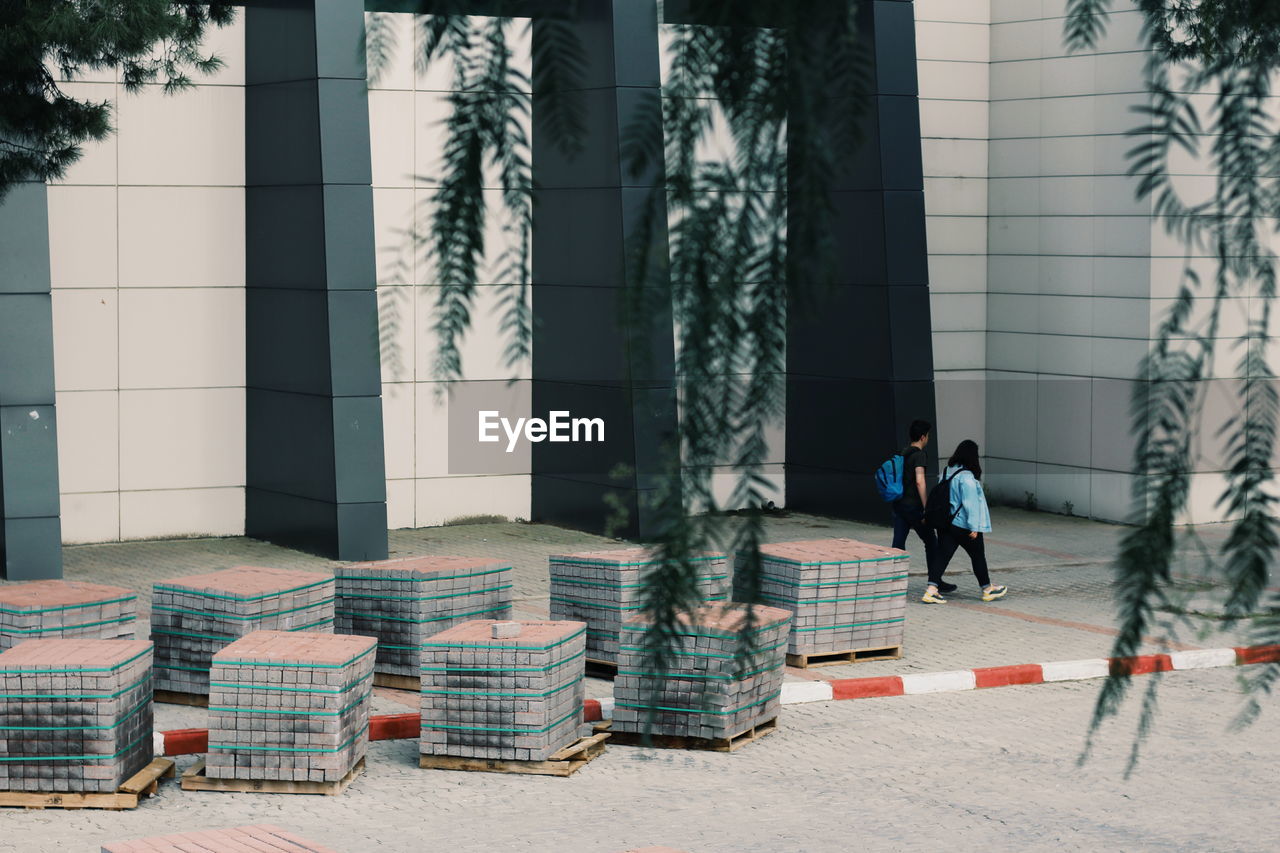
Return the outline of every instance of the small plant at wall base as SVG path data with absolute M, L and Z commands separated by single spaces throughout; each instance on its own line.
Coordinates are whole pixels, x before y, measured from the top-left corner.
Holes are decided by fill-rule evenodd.
M 1133 527 L 1124 537 L 1117 563 L 1117 601 L 1121 624 L 1112 655 L 1136 655 L 1160 610 L 1171 608 L 1177 526 L 1188 507 L 1208 380 L 1232 367 L 1239 410 L 1213 438 L 1224 446 L 1226 483 L 1216 505 L 1234 520 L 1227 540 L 1208 562 L 1225 584 L 1226 625 L 1246 622 L 1256 644 L 1280 644 L 1280 593 L 1267 589 L 1269 572 L 1280 550 L 1272 471 L 1280 403 L 1268 357 L 1271 317 L 1276 294 L 1275 224 L 1280 213 L 1280 140 L 1276 127 L 1271 84 L 1280 68 L 1280 4 L 1263 0 L 1133 0 L 1144 20 L 1143 38 L 1150 53 L 1144 76 L 1152 99 L 1135 131 L 1129 172 L 1167 232 L 1185 245 L 1188 257 L 1199 255 L 1214 260 L 1211 278 L 1186 263 L 1175 297 L 1141 366 L 1132 402 L 1133 428 L 1136 436 Z M 1069 0 L 1065 34 L 1069 48 L 1092 49 L 1105 31 L 1112 0 Z M 1237 721 L 1245 725 L 1260 712 L 1259 700 L 1280 680 L 1280 663 L 1258 666 L 1247 682 L 1249 698 Z M 1096 706 L 1091 731 L 1117 712 L 1130 684 L 1122 672 L 1105 681 Z M 1237 340 L 1221 340 L 1227 299 L 1249 295 L 1253 301 L 1246 333 Z M 1172 157 L 1204 164 L 1202 171 L 1213 176 L 1212 192 L 1188 199 L 1173 175 L 1187 172 Z M 1152 677 L 1145 692 L 1130 764 L 1131 770 L 1154 717 L 1159 681 Z
M 54 74 L 72 80 L 85 71 L 118 69 L 126 92 L 137 92 L 146 84 L 162 84 L 167 93 L 191 87 L 191 73 L 210 75 L 222 67 L 221 58 L 203 53 L 200 45 L 209 26 L 224 26 L 234 19 L 234 7 L 224 3 L 187 3 L 156 0 L 27 0 L 0 4 L 0 146 L 0 199 L 15 182 L 57 180 L 81 157 L 83 144 L 104 139 L 112 132 L 110 103 L 72 97 L 64 92 Z

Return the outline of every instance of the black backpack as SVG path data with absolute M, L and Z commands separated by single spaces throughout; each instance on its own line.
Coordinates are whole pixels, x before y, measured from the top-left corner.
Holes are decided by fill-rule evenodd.
M 950 505 L 950 484 L 958 472 L 941 479 L 933 488 L 928 495 L 924 511 L 924 519 L 929 526 L 939 530 L 949 527 L 952 521 L 959 511 L 952 512 Z

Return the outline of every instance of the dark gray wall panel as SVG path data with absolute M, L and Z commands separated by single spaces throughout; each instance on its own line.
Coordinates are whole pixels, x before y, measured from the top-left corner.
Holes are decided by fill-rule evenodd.
M 834 288 L 807 289 L 806 277 L 793 275 L 789 287 L 786 464 L 786 495 L 788 507 L 883 522 L 887 510 L 872 488 L 871 473 L 890 452 L 906 443 L 908 424 L 917 417 L 934 421 L 932 349 L 912 3 L 907 0 L 844 0 L 856 4 L 860 28 L 873 42 L 874 87 L 862 119 L 863 149 L 851 155 L 849 171 L 836 182 L 830 194 L 832 237 L 838 247 Z M 792 151 L 802 150 L 803 133 L 829 133 L 825 128 L 791 122 Z M 825 94 L 854 104 L 855 91 L 842 92 L 836 80 Z M 800 216 L 810 205 L 792 190 L 792 216 Z
M 53 339 L 50 287 L 47 192 L 44 182 L 17 184 L 0 201 L 0 575 L 10 581 L 61 577 L 62 570 Z
M 618 533 L 646 538 L 657 532 L 655 517 L 639 496 L 663 472 L 659 448 L 675 434 L 674 345 L 670 310 L 661 311 L 645 333 L 627 333 L 627 288 L 636 285 L 631 253 L 640 249 L 664 260 L 667 252 L 666 206 L 661 162 L 642 175 L 625 174 L 622 132 L 648 133 L 659 152 L 662 138 L 656 8 L 654 0 L 583 0 L 575 27 L 587 54 L 584 97 L 586 135 L 581 156 L 567 157 L 538 125 L 551 103 L 563 93 L 539 91 L 534 100 L 533 171 L 538 192 L 533 231 L 533 411 L 539 417 L 550 409 L 570 410 L 574 416 L 605 416 L 607 444 L 533 444 L 532 518 L 599 531 L 609 516 L 607 495 L 629 507 L 627 526 Z M 654 229 L 642 229 L 644 212 L 654 213 Z M 621 481 L 610 476 L 620 465 L 628 471 Z M 533 38 L 538 39 L 542 24 L 535 18 Z
M 382 558 L 387 554 L 385 492 L 367 94 L 360 48 L 364 41 L 362 4 L 324 2 L 246 9 L 246 206 L 247 454 L 246 533 L 345 560 Z

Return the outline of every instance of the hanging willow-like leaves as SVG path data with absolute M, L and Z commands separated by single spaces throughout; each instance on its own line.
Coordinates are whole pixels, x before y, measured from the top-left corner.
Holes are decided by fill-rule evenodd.
M 1188 262 L 1179 291 L 1142 365 L 1133 401 L 1133 420 L 1137 438 L 1133 529 L 1124 537 L 1117 563 L 1116 595 L 1121 627 L 1112 653 L 1119 658 L 1136 654 L 1158 610 L 1168 604 L 1179 537 L 1175 526 L 1188 503 L 1206 385 L 1228 353 L 1220 352 L 1221 315 L 1228 297 L 1253 296 L 1257 305 L 1243 338 L 1233 344 L 1240 354 L 1235 369 L 1239 413 L 1227 421 L 1218 437 L 1225 442 L 1228 482 L 1217 503 L 1233 520 L 1230 535 L 1210 563 L 1228 590 L 1223 605 L 1228 625 L 1249 617 L 1257 643 L 1280 643 L 1280 596 L 1266 590 L 1268 571 L 1280 548 L 1272 487 L 1278 402 L 1267 350 L 1276 285 L 1275 256 L 1270 246 L 1280 208 L 1280 138 L 1268 107 L 1272 80 L 1280 65 L 1280 5 L 1256 0 L 1137 0 L 1150 57 L 1145 73 L 1152 106 L 1140 110 L 1148 122 L 1132 134 L 1142 140 L 1130 154 L 1130 175 L 1137 179 L 1138 197 L 1150 199 L 1160 223 L 1192 253 L 1206 251 L 1216 264 L 1212 285 L 1207 288 Z M 1069 48 L 1092 48 L 1104 31 L 1111 0 L 1070 0 L 1065 31 Z M 1196 201 L 1180 197 L 1169 158 L 1175 147 L 1208 164 L 1215 180 L 1212 198 Z M 1120 707 L 1130 683 L 1122 670 L 1105 682 L 1094 711 L 1091 733 Z M 1280 679 L 1280 664 L 1267 664 L 1250 679 L 1250 696 L 1239 722 L 1248 722 L 1259 712 L 1258 699 Z M 1129 769 L 1133 767 L 1154 718 L 1158 679 L 1145 692 Z M 1196 296 L 1207 296 L 1208 309 L 1198 318 L 1193 308 Z M 1212 93 L 1210 105 L 1201 108 L 1195 94 Z
M 645 647 L 647 673 L 669 670 L 684 616 L 701 604 L 695 558 L 710 548 L 740 554 L 735 583 L 739 598 L 759 602 L 759 547 L 765 535 L 761 508 L 773 486 L 764 474 L 768 427 L 782 417 L 787 311 L 814 299 L 835 269 L 829 192 L 837 164 L 859 142 L 857 131 L 868 66 L 857 39 L 853 6 L 757 0 L 748 21 L 737 4 L 705 3 L 699 6 L 705 25 L 674 27 L 668 48 L 671 64 L 662 99 L 646 108 L 661 111 L 665 140 L 633 127 L 625 134 L 623 153 L 630 173 L 666 172 L 638 226 L 621 332 L 633 340 L 649 340 L 654 323 L 676 321 L 680 443 L 669 448 L 653 499 L 659 534 L 652 544 L 656 563 L 645 578 L 643 612 L 652 620 Z M 443 177 L 435 197 L 430 242 L 441 272 L 438 375 L 447 379 L 462 375 L 457 343 L 470 322 L 477 268 L 484 253 L 482 177 L 486 166 L 502 169 L 505 207 L 516 228 L 529 229 L 527 141 L 509 116 L 528 107 L 507 59 L 508 18 L 480 24 L 457 15 L 436 15 L 423 21 L 423 61 L 446 56 L 456 68 L 452 112 L 446 126 Z M 535 88 L 569 93 L 577 88 L 584 55 L 571 27 L 543 21 L 538 30 Z M 581 150 L 582 106 L 559 96 L 547 103 L 560 113 L 538 119 L 566 154 Z M 712 487 L 713 467 L 733 463 L 739 475 L 727 505 L 748 508 L 736 524 L 727 524 Z M 715 125 L 725 126 L 734 145 L 731 157 L 706 155 L 706 143 Z M 754 618 L 749 608 L 739 647 L 739 666 L 749 666 L 754 655 Z M 662 210 L 670 217 L 670 251 L 656 258 L 651 249 Z M 527 282 L 527 247 L 509 267 Z M 657 127 L 658 115 L 642 112 L 635 120 Z M 520 319 L 508 319 L 517 338 L 528 329 Z

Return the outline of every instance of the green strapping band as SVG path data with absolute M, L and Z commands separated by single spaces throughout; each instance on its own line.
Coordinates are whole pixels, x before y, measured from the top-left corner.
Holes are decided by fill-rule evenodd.
M 370 593 L 343 593 L 338 597 L 376 600 L 422 601 L 438 600 L 484 594 L 501 591 L 513 588 L 514 584 L 510 583 L 498 586 L 433 596 L 403 596 L 385 595 Z M 338 611 L 346 614 L 351 611 Z
M 905 590 L 901 592 L 871 595 L 833 598 L 795 599 L 779 597 L 761 593 L 761 597 L 766 599 L 785 603 L 808 604 L 830 603 L 867 600 L 879 600 L 893 598 L 905 598 L 906 594 Z
M 418 624 L 423 624 L 442 621 L 450 619 L 463 619 L 484 614 L 510 609 L 510 604 L 503 604 L 498 606 L 468 613 L 453 614 L 423 619 L 418 619 L 382 616 L 371 617 L 376 619 Z M 366 614 L 356 614 L 350 611 L 340 610 L 336 613 L 346 616 Z M 402 647 L 406 648 L 416 648 L 414 647 Z
M 133 717 L 151 704 L 152 696 L 147 696 L 143 701 L 118 719 L 112 725 L 102 725 L 84 726 L 80 725 L 70 726 L 0 726 L 0 730 L 21 731 L 57 731 L 106 730 L 114 729 Z
M 622 676 L 645 678 L 655 676 L 663 678 L 730 681 L 741 681 L 762 674 L 775 671 L 781 666 L 781 662 L 774 666 L 735 675 L 698 674 L 682 672 L 671 672 L 647 673 L 643 671 L 618 670 L 617 675 Z
M 175 631 L 167 629 L 152 627 L 152 633 L 167 636 L 173 636 L 202 639 L 234 641 L 240 639 L 240 635 L 221 635 L 203 634 Z M 335 620 L 327 617 L 316 622 L 293 628 L 273 628 L 265 630 L 283 630 L 291 632 L 298 632 L 307 630 L 311 628 L 326 624 L 330 624 Z
M 248 714 L 271 714 L 316 717 L 333 717 L 340 716 L 357 707 L 372 695 L 371 689 L 363 694 L 347 706 L 337 711 L 316 711 L 296 709 L 272 709 L 225 707 L 208 707 L 209 712 L 243 713 Z
M 904 622 L 904 617 L 880 620 L 842 625 L 795 628 L 795 632 L 809 632 L 864 627 L 882 624 L 894 624 Z
M 765 704 L 780 696 L 780 690 L 762 700 L 742 706 L 731 711 L 719 711 L 700 708 L 687 708 L 615 702 L 615 707 L 623 707 L 650 710 L 678 712 L 682 713 L 707 714 L 727 716 L 735 714 L 747 709 Z
M 99 672 L 113 672 L 124 667 L 150 653 L 152 649 L 148 648 L 130 658 L 109 667 L 57 668 L 45 668 L 26 665 L 19 665 L 11 669 L 0 665 L 0 673 L 12 675 L 30 672 L 51 673 L 74 673 Z
M 26 615 L 55 612 L 101 606 L 132 601 L 136 601 L 137 595 L 132 595 L 124 597 L 113 599 L 66 605 L 55 607 L 31 609 L 17 609 L 0 606 L 0 613 L 20 615 Z
M 823 582 L 807 583 L 792 583 L 784 579 L 778 579 L 778 576 L 764 576 L 763 579 L 784 587 L 810 588 L 817 587 L 832 587 L 868 583 L 903 580 L 907 579 L 908 575 L 904 574 L 870 578 Z
M 708 653 L 685 651 L 673 651 L 675 657 L 700 657 L 722 659 L 732 659 L 738 656 L 735 654 L 726 654 Z M 786 640 L 768 647 L 763 647 L 755 650 L 753 654 L 759 654 L 774 651 L 786 645 Z M 619 648 L 626 651 L 641 652 L 645 651 L 643 646 L 623 644 Z
M 55 626 L 39 627 L 27 629 L 13 628 L 3 628 L 3 634 L 33 634 L 61 632 L 112 624 L 135 621 L 135 615 L 86 623 Z
M 41 763 L 52 761 L 93 761 L 114 759 L 126 754 L 143 742 L 152 737 L 152 732 L 148 731 L 142 736 L 115 754 L 68 756 L 36 755 L 26 756 L 0 757 L 0 762 L 18 762 Z
M 422 724 L 422 730 L 429 730 L 488 731 L 521 734 L 535 734 L 549 731 L 582 713 L 580 709 L 576 709 L 559 720 L 542 727 L 516 727 L 512 728 L 502 727 L 467 726 L 444 724 Z
M 368 728 L 367 722 L 353 737 L 339 746 L 331 749 L 317 748 L 298 748 L 267 746 L 253 746 L 222 744 L 209 744 L 207 748 L 211 751 L 217 749 L 233 752 L 254 751 L 284 752 L 293 753 L 326 753 L 330 754 L 340 752 L 348 748 L 364 735 Z
M 536 651 L 544 651 L 561 646 L 576 639 L 584 634 L 585 628 L 546 646 L 523 646 L 509 645 L 475 644 L 463 642 L 441 642 L 437 643 L 429 642 L 421 644 L 420 648 L 452 648 L 462 650 L 482 649 Z
M 223 619 L 241 621 L 250 621 L 297 612 L 328 604 L 334 602 L 334 597 L 329 597 L 312 603 L 288 609 L 266 612 L 260 614 L 243 616 L 192 610 L 182 608 L 161 606 L 153 606 L 152 611 L 176 613 L 198 616 L 214 620 L 219 620 Z
M 588 601 L 563 596 L 551 595 L 550 601 L 582 606 L 621 611 L 635 611 L 643 608 L 643 604 L 626 605 Z
M 578 681 L 572 681 L 558 688 L 538 693 L 490 691 L 473 691 L 462 689 L 439 689 L 423 688 L 420 693 L 436 695 L 485 696 L 491 696 L 511 698 L 523 698 L 528 699 L 545 698 L 568 689 L 572 689 L 578 685 Z
M 292 588 L 277 590 L 255 596 L 244 597 L 231 595 L 213 593 L 187 588 L 167 586 L 162 584 L 157 584 L 153 586 L 154 591 L 171 592 L 177 594 L 236 601 L 256 601 L 302 591 L 335 582 L 333 578 L 327 578 L 320 581 Z
M 559 583 L 607 589 L 630 589 L 643 587 L 644 583 L 624 584 L 616 584 L 604 582 L 585 581 L 580 579 L 554 577 L 550 580 L 553 585 Z M 716 575 L 712 576 L 703 576 L 699 578 L 699 583 L 728 580 L 728 575 Z
M 236 689 L 246 688 L 256 690 L 331 695 L 340 695 L 356 689 L 365 682 L 373 678 L 372 672 L 341 689 L 329 690 L 289 687 L 281 685 L 271 685 L 249 684 L 233 682 L 211 682 L 209 688 L 218 687 Z
M 477 572 L 435 577 L 391 577 L 375 575 L 350 575 L 336 574 L 336 579 L 386 582 L 427 583 L 439 581 L 483 576 L 512 570 L 512 565 L 499 568 Z M 338 569 L 338 573 L 344 569 Z
M 581 652 L 544 667 L 526 667 L 484 666 L 477 667 L 469 666 L 453 666 L 435 667 L 423 666 L 419 668 L 424 672 L 544 672 L 552 670 L 578 658 L 583 656 L 586 652 Z
M 33 699 L 70 699 L 75 700 L 114 699 L 131 691 L 138 688 L 151 679 L 151 673 L 149 670 L 142 678 L 130 685 L 114 693 L 108 694 L 79 694 L 75 695 L 61 694 L 0 694 L 0 699 L 26 700 Z

